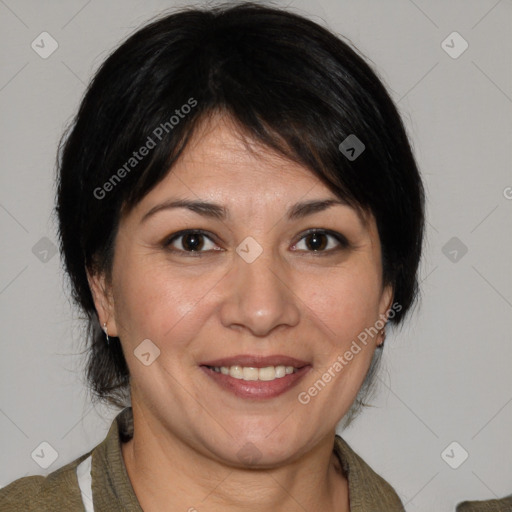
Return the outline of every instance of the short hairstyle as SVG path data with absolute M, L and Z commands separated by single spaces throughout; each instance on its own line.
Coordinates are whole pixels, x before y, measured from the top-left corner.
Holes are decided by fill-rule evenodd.
M 417 296 L 417 275 L 424 229 L 424 190 L 400 115 L 377 75 L 351 45 L 313 21 L 283 9 L 249 3 L 200 8 L 186 8 L 152 21 L 129 37 L 102 64 L 89 85 L 77 113 L 62 139 L 58 151 L 56 209 L 59 226 L 60 250 L 70 279 L 73 298 L 86 315 L 88 349 L 87 378 L 94 397 L 116 406 L 125 406 L 129 390 L 129 372 L 119 339 L 112 338 L 109 346 L 105 343 L 85 270 L 110 277 L 117 231 L 122 216 L 130 210 L 169 173 L 199 125 L 214 113 L 226 113 L 249 138 L 308 168 L 338 196 L 357 209 L 374 214 L 381 244 L 383 283 L 392 285 L 395 303 L 400 304 L 390 322 L 399 324 Z M 364 150 L 357 156 L 363 146 L 347 149 L 342 143 L 355 137 L 364 144 Z M 365 385 L 375 372 L 372 363 Z

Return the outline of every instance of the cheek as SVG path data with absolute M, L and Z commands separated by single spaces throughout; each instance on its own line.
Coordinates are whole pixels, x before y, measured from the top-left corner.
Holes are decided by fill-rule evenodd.
M 355 399 L 367 373 L 374 351 L 375 344 L 369 332 L 379 316 L 380 282 L 377 273 L 368 272 L 368 268 L 358 271 L 354 268 L 349 272 L 333 273 L 328 280 L 317 282 L 305 304 L 310 311 L 315 333 L 322 329 L 324 336 L 317 342 L 314 362 L 315 372 L 303 385 L 297 397 L 300 404 L 304 404 L 315 412 L 311 417 L 322 417 L 334 424 L 341 419 Z
M 349 272 L 342 269 L 332 273 L 324 279 L 309 279 L 300 295 L 308 309 L 312 312 L 312 316 L 317 319 L 317 324 L 323 324 L 325 330 L 337 347 L 341 347 L 355 339 L 366 328 L 374 324 L 378 316 L 380 296 L 380 281 L 376 273 L 370 272 L 368 268 L 360 269 L 352 267 Z
M 123 340 L 134 345 L 147 338 L 154 340 L 157 345 L 163 345 L 164 340 L 173 339 L 173 346 L 179 345 L 180 340 L 190 339 L 202 324 L 200 316 L 206 314 L 204 310 L 206 303 L 202 299 L 220 278 L 209 275 L 199 279 L 193 277 L 178 269 L 172 269 L 164 264 L 154 264 L 143 257 L 127 257 L 119 261 L 119 271 L 114 282 L 114 289 L 116 300 L 116 316 Z M 189 321 L 193 316 L 195 321 Z

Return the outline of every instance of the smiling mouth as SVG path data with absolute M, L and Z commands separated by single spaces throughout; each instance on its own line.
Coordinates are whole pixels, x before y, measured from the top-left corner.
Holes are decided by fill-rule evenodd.
M 312 365 L 305 361 L 283 355 L 265 356 L 241 355 L 205 362 L 199 365 L 207 376 L 223 390 L 231 393 L 240 398 L 267 399 L 276 397 L 284 393 L 296 385 L 312 369 Z
M 221 374 L 230 376 L 235 379 L 247 381 L 271 381 L 282 378 L 290 374 L 295 373 L 300 369 L 295 367 L 282 365 L 276 366 L 269 366 L 260 368 L 248 366 L 232 365 L 234 366 L 207 366 L 209 369 Z

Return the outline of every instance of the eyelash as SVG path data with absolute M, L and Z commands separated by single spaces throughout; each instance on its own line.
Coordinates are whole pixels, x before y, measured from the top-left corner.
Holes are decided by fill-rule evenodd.
M 221 249 L 212 249 L 204 251 L 189 251 L 182 249 L 178 249 L 171 247 L 172 243 L 189 234 L 200 235 L 205 237 L 215 244 L 215 242 L 212 238 L 211 234 L 201 229 L 190 229 L 178 232 L 167 238 L 163 243 L 163 247 L 170 252 L 195 257 L 200 257 L 206 253 L 221 251 Z M 312 228 L 303 233 L 302 234 L 297 242 L 293 244 L 293 248 L 309 236 L 316 234 L 334 238 L 338 243 L 338 247 L 320 251 L 310 250 L 304 251 L 319 256 L 328 255 L 337 252 L 341 250 L 350 248 L 350 245 L 346 238 L 341 234 L 337 232 L 329 230 Z M 326 245 L 330 245 L 328 241 Z

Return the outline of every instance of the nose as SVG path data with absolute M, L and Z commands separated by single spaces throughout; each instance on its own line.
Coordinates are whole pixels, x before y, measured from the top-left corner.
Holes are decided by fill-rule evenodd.
M 267 335 L 279 327 L 287 326 L 292 327 L 297 325 L 300 319 L 299 298 L 294 294 L 289 271 L 283 266 L 262 255 L 253 262 L 248 263 L 236 255 L 233 269 L 229 272 L 224 284 L 225 296 L 220 308 L 221 321 L 224 326 L 230 328 L 244 329 L 248 331 L 254 336 L 262 337 Z

